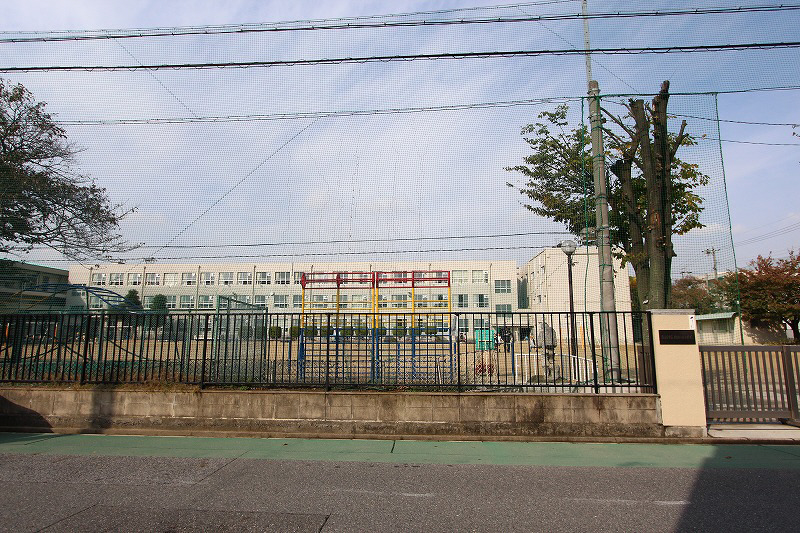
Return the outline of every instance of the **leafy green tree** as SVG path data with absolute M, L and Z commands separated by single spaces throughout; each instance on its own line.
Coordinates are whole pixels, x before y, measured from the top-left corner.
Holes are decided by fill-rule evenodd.
M 150 305 L 150 309 L 154 311 L 159 311 L 164 313 L 168 312 L 167 303 L 167 299 L 165 295 L 161 294 L 157 294 L 153 296 Z
M 721 301 L 715 296 L 714 291 L 709 290 L 709 284 L 704 280 L 700 278 L 692 276 L 687 276 L 674 281 L 672 287 L 672 307 L 678 309 L 694 309 L 697 314 L 705 314 L 715 312 L 721 310 L 723 306 Z M 717 284 L 718 282 L 712 280 L 710 284 Z
M 73 171 L 74 157 L 80 151 L 67 140 L 65 132 L 45 110 L 46 104 L 35 100 L 32 94 L 21 84 L 14 85 L 0 78 L 0 252 L 24 252 L 38 245 L 55 248 L 75 259 L 91 257 L 106 258 L 110 253 L 130 250 L 117 232 L 119 222 L 125 215 L 120 206 L 111 203 L 104 189 L 96 185 L 93 180 Z
M 606 178 L 609 209 L 611 245 L 618 257 L 632 265 L 636 275 L 638 303 L 642 309 L 668 307 L 671 299 L 671 264 L 675 253 L 671 238 L 703 226 L 699 219 L 703 199 L 695 193 L 697 188 L 708 183 L 708 177 L 700 172 L 697 166 L 677 159 L 676 153 L 680 147 L 694 144 L 694 140 L 685 131 L 685 121 L 677 134 L 667 131 L 668 82 L 664 82 L 661 90 L 648 107 L 642 99 L 630 99 L 626 105 L 628 113 L 621 117 L 603 110 L 609 119 L 606 128 L 608 156 L 615 159 Z M 567 117 L 568 106 L 562 105 L 553 111 L 540 113 L 539 122 L 523 127 L 522 134 L 531 151 L 522 163 L 505 169 L 522 175 L 522 183 L 508 183 L 530 199 L 524 206 L 535 214 L 563 223 L 573 235 L 586 235 L 587 229 L 595 227 L 594 192 L 589 133 L 585 125 L 571 130 Z
M 766 326 L 779 329 L 790 328 L 796 342 L 800 341 L 800 253 L 790 250 L 788 258 L 781 259 L 759 256 L 751 262 L 749 269 L 740 269 L 738 275 L 738 291 L 736 274 L 730 273 L 722 279 L 721 285 L 729 304 L 735 308 L 738 298 L 743 318 L 755 326 Z
M 126 302 L 129 306 L 141 308 L 142 306 L 138 291 L 134 289 L 130 289 L 127 293 L 125 297 Z

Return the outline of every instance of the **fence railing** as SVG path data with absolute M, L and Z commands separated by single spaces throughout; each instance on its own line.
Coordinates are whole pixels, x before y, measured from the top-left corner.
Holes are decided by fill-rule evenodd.
M 145 382 L 280 387 L 433 388 L 444 390 L 501 390 L 602 393 L 613 392 L 656 392 L 648 313 L 434 313 L 415 314 L 400 312 L 349 313 L 283 313 L 228 310 L 216 313 L 0 315 L 0 382 L 141 383 Z M 608 346 L 610 328 L 616 328 L 619 346 Z
M 797 420 L 800 416 L 798 412 L 800 375 L 800 346 L 721 346 L 700 346 L 707 417 L 711 419 L 728 420 L 755 419 L 790 419 Z

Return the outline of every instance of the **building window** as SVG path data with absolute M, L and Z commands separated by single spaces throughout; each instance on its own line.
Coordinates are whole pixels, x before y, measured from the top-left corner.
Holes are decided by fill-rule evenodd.
M 480 317 L 481 318 L 474 318 L 473 321 L 473 326 L 475 330 L 476 330 L 484 328 L 488 326 L 488 320 L 484 318 Z
M 167 286 L 177 286 L 179 278 L 177 273 L 165 273 L 163 278 L 164 280 L 164 285 Z
M 293 274 L 293 278 L 294 284 L 300 284 L 303 274 L 303 272 L 294 272 Z
M 174 309 L 176 308 L 176 304 L 177 298 L 175 295 L 170 295 L 166 296 L 166 303 L 165 305 L 167 309 Z
M 107 285 L 106 284 L 106 274 L 104 273 L 94 273 L 96 274 L 92 274 L 92 280 L 91 278 L 92 285 L 99 286 Z
M 180 295 L 180 309 L 194 309 L 195 305 L 195 295 Z
M 213 286 L 215 283 L 215 272 L 200 272 L 200 284 L 207 286 Z
M 93 295 L 89 295 L 89 299 L 88 303 L 90 309 L 100 309 L 103 307 L 102 302 L 99 297 Z
M 392 301 L 391 308 L 407 308 L 407 301 L 409 298 L 409 294 L 394 294 L 390 296 Z
M 160 273 L 145 273 L 145 285 L 151 286 L 155 286 L 160 285 Z
M 496 312 L 499 314 L 511 313 L 512 309 L 511 308 L 511 304 L 496 304 Z
M 472 270 L 472 283 L 479 284 L 488 283 L 489 279 L 489 274 L 487 270 Z
M 388 296 L 384 294 L 379 294 L 378 297 L 378 304 L 377 304 L 379 308 L 387 308 L 388 306 Z
M 261 308 L 266 308 L 267 306 L 266 295 L 255 295 L 253 301 L 255 306 Z
M 447 307 L 448 302 L 447 301 L 447 295 L 440 293 L 433 295 L 433 300 L 432 307 Z
M 281 295 L 275 294 L 277 295 L 273 295 L 273 306 L 280 309 L 284 308 L 288 308 L 288 295 Z
M 290 272 L 275 272 L 275 283 L 278 284 L 290 284 Z
M 320 309 L 328 307 L 327 303 L 329 299 L 327 295 L 317 294 L 319 295 L 313 295 L 311 299 L 312 303 L 311 307 Z
M 198 306 L 197 304 L 198 309 L 214 309 L 214 300 L 212 295 L 200 295 L 198 298 Z
M 120 286 L 124 285 L 124 274 L 122 273 L 111 273 L 110 276 L 109 281 L 109 285 L 114 286 Z
M 295 308 L 301 308 L 302 306 L 302 295 L 293 295 L 292 300 L 292 307 Z
M 511 293 L 511 280 L 495 280 L 494 284 L 495 288 L 495 293 Z
M 237 272 L 237 281 L 239 285 L 251 285 L 253 282 L 253 272 Z
M 182 273 L 181 277 L 181 281 L 182 285 L 187 286 L 192 286 L 196 285 L 197 281 L 197 272 L 189 272 L 187 273 Z
M 458 321 L 458 331 L 459 335 L 461 335 L 466 336 L 469 332 L 469 319 L 467 318 L 459 318 Z
M 488 295 L 486 294 L 477 294 L 476 296 L 475 294 L 476 307 L 481 308 L 487 308 L 488 306 Z
M 151 296 L 144 296 L 142 300 L 143 308 L 148 309 L 152 308 L 151 307 L 153 297 Z
M 271 284 L 271 272 L 256 272 L 256 284 L 261 285 L 267 285 Z
M 234 276 L 233 272 L 219 272 L 219 285 L 232 285 L 234 282 Z
M 457 307 L 460 308 L 465 308 L 469 307 L 469 296 L 466 294 L 458 294 L 457 296 L 456 294 L 457 300 Z
M 452 270 L 452 280 L 454 284 L 464 284 L 468 283 L 468 270 Z
M 231 309 L 249 309 L 251 302 L 251 295 L 244 295 L 240 296 L 235 294 L 234 297 L 231 301 Z
M 142 284 L 142 274 L 140 273 L 129 273 L 128 276 L 128 285 L 130 285 L 137 286 Z

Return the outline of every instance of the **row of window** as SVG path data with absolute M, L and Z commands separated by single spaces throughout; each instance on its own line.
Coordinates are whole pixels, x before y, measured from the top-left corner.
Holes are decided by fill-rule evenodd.
M 180 285 L 187 286 L 193 286 L 198 284 L 198 272 L 186 272 L 182 273 L 127 273 L 127 285 L 134 286 L 142 285 L 151 286 L 176 286 Z M 207 286 L 220 285 L 252 285 L 254 281 L 253 272 L 199 272 L 199 284 Z M 111 286 L 125 286 L 126 273 L 94 273 L 91 277 L 91 284 L 97 286 L 103 286 L 107 284 Z M 255 272 L 255 285 L 270 285 L 273 281 L 272 272 Z M 274 283 L 278 285 L 287 285 L 291 283 L 291 272 L 274 272 Z M 295 284 L 300 284 L 302 272 L 295 272 L 293 278 Z
M 254 281 L 254 272 L 199 272 L 199 282 L 197 272 L 185 272 L 183 273 L 127 273 L 127 285 L 134 286 L 144 285 L 149 286 L 156 286 L 160 285 L 169 286 L 193 286 L 198 284 L 207 286 L 220 285 L 252 285 Z M 91 277 L 91 284 L 97 286 L 121 286 L 126 285 L 126 273 L 93 273 Z M 274 283 L 278 285 L 287 285 L 291 283 L 292 277 L 295 284 L 299 284 L 302 276 L 302 272 L 284 272 L 274 272 Z M 273 281 L 273 272 L 255 272 L 255 285 L 270 285 Z M 511 293 L 511 280 L 494 280 L 494 293 Z M 472 283 L 489 283 L 489 273 L 485 270 L 472 270 Z M 454 270 L 452 278 L 454 284 L 464 284 L 469 282 L 468 270 Z

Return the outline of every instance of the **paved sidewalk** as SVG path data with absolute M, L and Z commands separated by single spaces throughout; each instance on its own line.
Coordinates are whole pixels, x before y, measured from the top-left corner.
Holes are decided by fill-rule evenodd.
M 729 423 L 725 424 L 711 424 L 708 429 L 708 433 L 709 437 L 728 440 L 735 439 L 754 441 L 781 441 L 790 444 L 800 444 L 800 427 L 778 424 L 748 424 Z
M 683 468 L 745 468 L 800 469 L 800 445 L 684 444 L 522 442 L 463 442 L 398 440 L 364 440 L 178 437 L 100 435 L 77 435 L 0 433 L 0 454 L 44 454 L 145 457 L 216 458 L 393 463 L 576 466 Z

